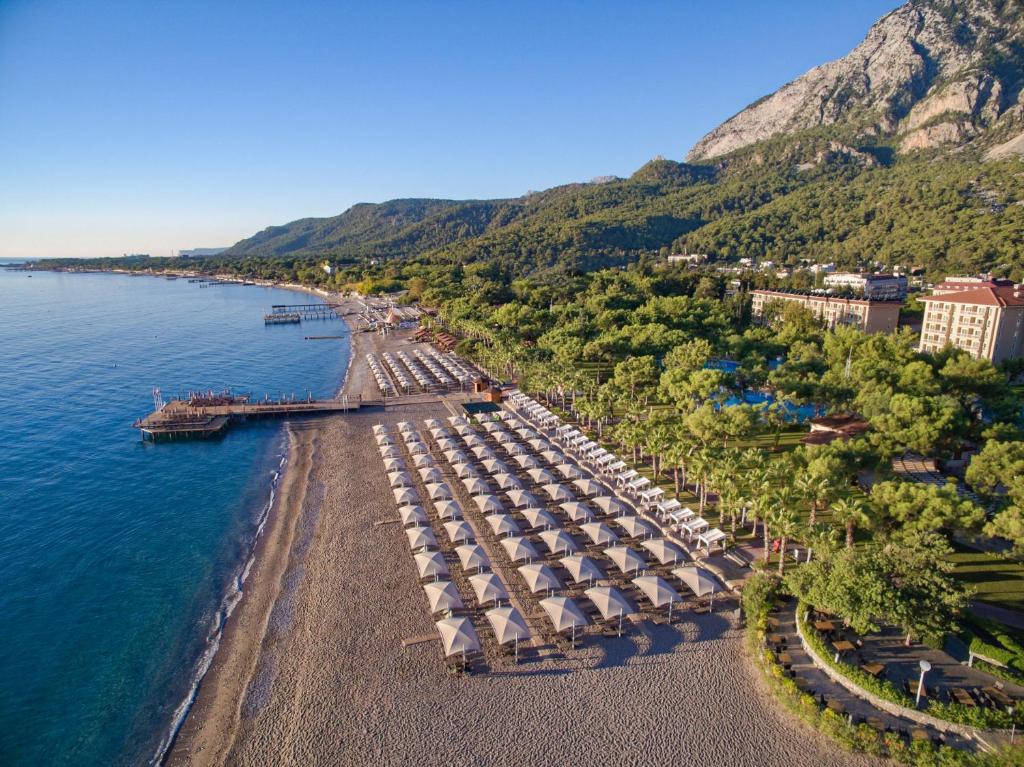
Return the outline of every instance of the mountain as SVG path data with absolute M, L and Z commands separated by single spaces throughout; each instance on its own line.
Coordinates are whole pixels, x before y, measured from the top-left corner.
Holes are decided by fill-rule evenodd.
M 994 139 L 1020 133 L 1022 116 L 1021 87 L 1024 76 L 1024 10 L 1019 0 L 913 0 L 880 19 L 852 52 L 840 59 L 817 67 L 738 113 L 700 140 L 687 156 L 689 162 L 706 161 L 774 136 L 826 126 L 837 126 L 851 141 L 891 141 L 902 153 L 926 148 L 963 146 L 981 138 Z
M 516 275 L 554 267 L 572 271 L 628 262 L 644 254 L 685 248 L 727 260 L 746 256 L 791 265 L 806 261 L 834 262 L 842 266 L 922 266 L 939 276 L 949 271 L 990 271 L 1024 280 L 1024 176 L 1019 158 L 1024 151 L 1024 4 L 1019 0 L 912 0 L 879 20 L 850 55 L 816 68 L 738 113 L 699 141 L 683 163 L 656 157 L 628 178 L 601 177 L 509 199 L 466 201 L 418 199 L 356 205 L 336 217 L 304 219 L 267 229 L 234 245 L 213 264 L 245 271 L 268 264 L 288 275 L 322 257 L 431 260 L 447 263 L 487 262 Z

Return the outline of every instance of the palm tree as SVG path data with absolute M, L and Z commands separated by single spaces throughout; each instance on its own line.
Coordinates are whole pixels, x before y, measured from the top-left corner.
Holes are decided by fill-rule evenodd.
M 783 514 L 792 514 L 792 509 L 796 501 L 796 495 L 790 486 L 786 485 L 777 489 L 770 497 L 770 509 L 763 518 L 764 538 L 764 561 L 768 563 L 770 556 L 769 518 L 773 528 Z
M 798 529 L 797 517 L 789 508 L 780 507 L 772 514 L 772 526 L 775 536 L 780 539 L 780 556 L 778 570 L 780 576 L 784 575 L 787 542 L 796 536 Z
M 871 520 L 866 506 L 863 502 L 850 498 L 843 498 L 832 504 L 831 509 L 834 523 L 845 526 L 846 548 L 852 548 L 854 541 L 854 530 L 859 527 L 863 528 L 870 526 Z
M 828 482 L 822 478 L 807 474 L 800 474 L 795 483 L 796 489 L 809 504 L 809 519 L 808 523 L 811 527 L 816 524 L 816 516 L 819 504 L 828 494 L 831 488 Z

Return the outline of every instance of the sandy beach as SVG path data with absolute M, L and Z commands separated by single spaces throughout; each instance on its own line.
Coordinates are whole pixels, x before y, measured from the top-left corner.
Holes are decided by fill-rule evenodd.
M 291 431 L 293 453 L 245 595 L 231 619 L 222 646 L 170 757 L 171 764 L 302 765 L 636 764 L 800 766 L 873 764 L 872 760 L 843 752 L 815 731 L 782 712 L 763 689 L 727 605 L 710 614 L 687 613 L 676 626 L 644 624 L 624 637 L 588 642 L 578 651 L 535 654 L 521 665 L 500 664 L 481 675 L 454 676 L 447 672 L 436 640 L 404 648 L 401 640 L 435 632 L 402 530 L 396 519 L 392 494 L 372 436 L 373 424 L 449 416 L 452 412 L 434 396 L 423 401 L 306 422 Z M 364 356 L 382 344 L 400 349 L 401 340 L 356 332 L 346 392 L 377 396 Z

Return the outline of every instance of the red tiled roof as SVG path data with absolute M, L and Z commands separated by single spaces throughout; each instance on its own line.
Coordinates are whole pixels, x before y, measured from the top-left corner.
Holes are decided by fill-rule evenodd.
M 922 297 L 921 301 L 934 301 L 989 306 L 1024 306 L 1024 293 L 1017 293 L 1015 288 L 1011 286 L 1004 287 L 984 287 L 973 289 Z

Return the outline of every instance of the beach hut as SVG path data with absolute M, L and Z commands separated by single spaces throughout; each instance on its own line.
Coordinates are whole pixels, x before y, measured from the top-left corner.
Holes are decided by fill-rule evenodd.
M 484 517 L 496 536 L 507 536 L 516 535 L 521 532 L 519 526 L 516 522 L 509 514 L 503 513 L 496 513 Z
M 578 488 L 581 493 L 585 496 L 598 496 L 607 492 L 606 488 L 594 479 L 578 479 L 573 482 L 573 485 Z
M 686 554 L 681 548 L 664 538 L 654 538 L 642 542 L 641 546 L 649 552 L 663 565 L 675 564 L 686 559 Z
M 623 546 L 619 545 L 610 547 L 604 550 L 604 554 L 625 574 L 646 570 L 646 561 L 633 549 L 627 546 Z
M 597 545 L 604 545 L 613 544 L 618 541 L 618 537 L 605 523 L 597 522 L 590 522 L 580 525 L 581 531 L 588 536 L 593 543 Z
M 579 547 L 574 538 L 569 534 L 563 530 L 545 530 L 539 534 L 539 536 L 552 555 L 567 554 L 571 554 L 578 551 Z
M 539 506 L 540 504 L 536 497 L 527 491 L 517 490 L 512 490 L 507 492 L 508 497 L 512 503 L 514 508 L 533 507 Z
M 432 613 L 443 612 L 450 612 L 455 609 L 461 609 L 464 605 L 454 583 L 448 580 L 425 583 L 423 587 L 428 599 Z
M 549 592 L 549 595 L 561 587 L 561 584 L 550 567 L 542 563 L 531 563 L 519 567 L 518 570 L 524 579 L 532 593 L 537 593 L 545 591 Z
M 419 506 L 408 505 L 399 508 L 399 512 L 403 525 L 425 525 L 427 522 L 427 518 L 422 508 Z
M 514 562 L 525 561 L 529 562 L 538 557 L 538 553 L 532 543 L 524 537 L 520 536 L 515 536 L 502 539 L 501 544 L 510 558 Z
M 434 501 L 434 507 L 439 517 L 443 520 L 456 520 L 462 518 L 462 510 L 457 501 L 451 500 Z
M 711 595 L 711 603 L 713 607 L 714 594 L 717 590 L 717 582 L 712 574 L 703 568 L 692 566 L 674 568 L 672 572 L 697 598 L 707 595 Z
M 434 467 L 420 468 L 419 473 L 422 481 L 426 483 L 439 483 L 444 481 L 444 476 L 438 468 Z
M 405 471 L 397 471 L 389 473 L 388 477 L 392 488 L 411 487 L 413 483 L 411 476 Z
M 628 536 L 635 538 L 645 538 L 653 536 L 655 530 L 652 526 L 635 516 L 628 515 L 618 517 L 613 520 L 613 524 L 615 524 L 625 531 Z
M 486 514 L 493 513 L 499 513 L 503 511 L 504 507 L 497 497 L 493 495 L 479 495 L 472 498 L 482 513 Z
M 441 577 L 449 577 L 449 571 L 443 556 L 440 552 L 422 552 L 414 554 L 414 560 L 419 572 L 420 578 L 433 578 L 437 580 Z
M 592 584 L 596 580 L 604 579 L 605 574 L 595 562 L 591 558 L 581 554 L 575 554 L 559 559 L 560 562 L 570 574 L 576 583 L 588 582 Z
M 393 491 L 395 502 L 401 505 L 414 504 L 418 501 L 418 496 L 416 491 L 411 487 L 401 487 L 393 489 Z
M 555 483 L 542 485 L 542 489 L 553 502 L 568 502 L 574 500 L 574 495 L 566 486 Z
M 520 480 L 514 475 L 506 473 L 493 474 L 493 478 L 498 485 L 503 490 L 522 490 L 523 486 Z
M 497 607 L 487 611 L 485 615 L 495 634 L 497 642 L 501 645 L 511 642 L 515 642 L 515 659 L 518 660 L 518 643 L 520 639 L 528 639 L 530 635 L 525 621 L 517 609 L 510 606 Z
M 406 529 L 407 538 L 411 549 L 415 551 L 420 549 L 437 548 L 437 541 L 431 528 L 423 526 Z
M 467 492 L 471 495 L 480 495 L 489 494 L 491 490 L 488 484 L 478 477 L 471 477 L 463 480 L 463 484 Z
M 454 544 L 467 543 L 471 543 L 475 541 L 475 537 L 472 528 L 464 520 L 455 520 L 453 521 L 445 522 L 443 526 L 450 541 Z
M 497 607 L 502 600 L 508 600 L 508 594 L 500 578 L 492 572 L 472 574 L 468 579 L 476 595 L 478 604 L 482 606 L 493 601 Z
M 620 501 L 609 496 L 593 497 L 592 501 L 596 506 L 607 514 L 612 516 L 625 514 L 628 508 Z
M 478 652 L 480 648 L 479 638 L 470 620 L 464 617 L 450 618 L 439 621 L 435 624 L 442 641 L 446 658 L 461 654 L 463 663 L 466 664 L 466 653 L 471 652 Z
M 443 500 L 452 499 L 453 495 L 451 490 L 447 483 L 442 482 L 438 483 L 431 483 L 424 485 L 429 497 L 433 500 Z
M 556 481 L 551 472 L 543 468 L 535 468 L 527 470 L 527 473 L 533 481 L 539 484 L 551 483 Z
M 531 529 L 543 528 L 548 529 L 557 527 L 558 523 L 551 513 L 543 509 L 529 508 L 521 512 L 526 519 Z
M 587 625 L 589 621 L 573 600 L 567 597 L 553 596 L 540 600 L 540 604 L 547 614 L 558 634 L 571 628 L 572 634 L 571 640 L 574 645 L 576 628 Z
M 676 602 L 681 602 L 682 598 L 676 590 L 661 577 L 654 575 L 636 577 L 632 581 L 637 587 L 651 602 L 657 608 L 668 605 L 668 616 L 671 621 L 673 606 Z
M 460 546 L 456 547 L 455 551 L 464 570 L 475 570 L 478 572 L 486 568 L 490 567 L 490 560 L 483 548 L 476 544 L 465 544 Z
M 573 521 L 579 523 L 591 522 L 594 518 L 594 512 L 586 506 L 586 504 L 578 502 L 560 503 L 560 508 L 564 510 L 568 517 Z
M 618 619 L 618 632 L 621 637 L 623 616 L 632 611 L 632 607 L 623 594 L 616 588 L 608 586 L 590 587 L 584 592 L 587 597 L 595 606 L 606 621 Z

